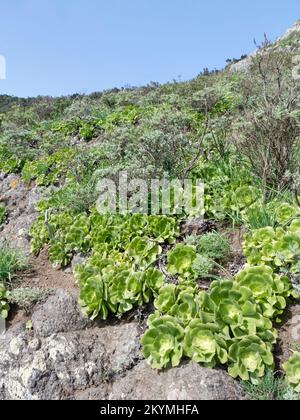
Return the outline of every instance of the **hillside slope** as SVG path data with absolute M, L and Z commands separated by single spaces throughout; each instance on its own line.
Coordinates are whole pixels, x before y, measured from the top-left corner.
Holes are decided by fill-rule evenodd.
M 0 316 L 7 319 L 8 330 L 0 344 L 0 399 L 246 399 L 245 388 L 256 399 L 298 399 L 300 354 L 296 353 L 292 362 L 285 364 L 300 343 L 295 324 L 299 318 L 300 237 L 300 86 L 296 71 L 300 30 L 299 22 L 274 44 L 265 41 L 255 54 L 220 71 L 205 71 L 189 82 L 162 84 L 152 83 L 145 87 L 117 89 L 91 94 L 57 98 L 43 97 L 24 99 L 0 96 L 0 284 Z M 98 181 L 109 180 L 119 187 L 120 173 L 125 173 L 128 181 L 162 179 L 204 181 L 204 207 L 193 212 L 186 205 L 181 213 L 161 214 L 145 209 L 152 197 L 148 194 L 141 214 L 99 213 L 96 204 L 99 197 Z M 175 210 L 174 193 L 182 194 L 181 184 L 171 195 L 171 210 Z M 125 197 L 130 200 L 136 191 L 132 189 Z

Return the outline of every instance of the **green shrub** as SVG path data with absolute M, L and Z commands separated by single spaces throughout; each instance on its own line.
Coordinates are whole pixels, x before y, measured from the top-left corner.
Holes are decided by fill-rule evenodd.
M 96 130 L 93 124 L 85 123 L 83 123 L 80 128 L 79 133 L 81 137 L 88 141 L 92 139 L 95 135 L 96 134 Z
M 228 239 L 216 232 L 212 232 L 205 235 L 199 237 L 197 248 L 198 253 L 207 257 L 215 261 L 221 261 L 229 255 L 230 251 L 230 244 Z
M 9 300 L 11 304 L 17 305 L 28 313 L 29 313 L 34 305 L 42 301 L 48 297 L 51 292 L 51 289 L 28 288 L 14 288 L 10 293 Z
M 192 235 L 185 238 L 185 243 L 189 246 L 194 246 L 197 252 L 197 256 L 192 265 L 192 271 L 196 277 L 200 278 L 204 278 L 211 277 L 211 274 L 214 268 L 218 265 L 217 261 L 222 262 L 230 253 L 230 244 L 228 239 L 216 232 L 212 232 L 201 236 Z
M 192 265 L 192 271 L 194 274 L 196 278 L 200 279 L 209 277 L 215 265 L 213 261 L 205 255 L 197 254 L 197 255 Z

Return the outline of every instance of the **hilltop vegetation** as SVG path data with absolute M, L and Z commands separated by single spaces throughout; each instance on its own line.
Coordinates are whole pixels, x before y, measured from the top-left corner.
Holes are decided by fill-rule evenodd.
M 47 246 L 52 264 L 59 268 L 68 267 L 76 255 L 83 255 L 87 260 L 75 269 L 75 277 L 80 290 L 80 304 L 85 314 L 93 319 L 120 316 L 153 302 L 147 330 L 141 339 L 144 356 L 153 367 L 159 369 L 178 366 L 185 357 L 209 367 L 226 365 L 231 376 L 258 385 L 264 376 L 275 370 L 273 354 L 278 335 L 275 325 L 281 322 L 288 305 L 295 303 L 300 289 L 300 83 L 294 76 L 296 48 L 300 41 L 300 34 L 295 31 L 275 44 L 264 43 L 243 72 L 234 72 L 231 64 L 223 71 L 205 72 L 191 81 L 161 85 L 154 83 L 142 88 L 127 88 L 73 97 L 22 99 L 0 96 L 0 173 L 19 174 L 24 183 L 40 187 L 43 197 L 38 206 L 40 215 L 31 228 L 32 251 L 36 256 Z M 100 215 L 95 209 L 97 197 L 96 181 L 105 177 L 117 181 L 120 171 L 127 171 L 129 179 L 141 178 L 146 180 L 165 177 L 172 179 L 201 179 L 205 184 L 205 219 L 214 225 L 203 234 L 188 235 L 183 230 L 184 223 L 194 217 L 187 210 L 181 215 Z M 245 233 L 243 247 L 247 265 L 232 273 L 228 272 L 228 262 L 232 257 L 227 232 L 240 229 Z M 300 354 L 286 364 L 289 385 L 300 391 Z M 11 283 L 0 277 L 2 283 L 0 312 L 7 316 Z M 3 204 L 0 208 L 0 226 L 10 216 Z

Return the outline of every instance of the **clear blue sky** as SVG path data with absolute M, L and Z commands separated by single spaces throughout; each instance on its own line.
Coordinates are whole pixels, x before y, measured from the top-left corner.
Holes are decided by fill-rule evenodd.
M 0 55 L 5 55 L 7 62 L 7 81 L 0 80 L 0 93 L 12 94 L 17 96 L 56 95 L 70 94 L 75 92 L 88 93 L 114 87 L 145 84 L 151 81 L 166 82 L 181 75 L 183 80 L 192 78 L 204 68 L 222 68 L 227 58 L 238 57 L 253 50 L 253 39 L 261 40 L 265 31 L 271 39 L 280 35 L 300 17 L 299 0 L 119 0 L 0 0 Z

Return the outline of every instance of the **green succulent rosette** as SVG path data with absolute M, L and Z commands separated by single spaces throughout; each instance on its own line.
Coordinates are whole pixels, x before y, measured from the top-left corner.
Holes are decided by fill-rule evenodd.
M 295 352 L 293 356 L 285 363 L 284 362 L 283 367 L 286 373 L 286 381 L 298 392 L 300 392 L 300 354 L 299 352 Z
M 192 272 L 192 267 L 195 260 L 197 256 L 195 247 L 181 244 L 178 244 L 172 251 L 168 253 L 168 263 L 167 268 L 169 273 L 173 275 L 178 275 L 184 277 L 182 278 L 187 278 L 191 276 Z
M 267 345 L 259 337 L 253 336 L 241 340 L 237 340 L 230 346 L 228 354 L 229 356 L 229 362 L 228 373 L 234 378 L 239 378 L 245 381 L 251 380 L 252 384 L 257 384 L 259 378 L 261 378 L 265 375 L 267 368 L 274 368 L 274 359 L 271 350 L 271 346 Z
M 294 218 L 299 215 L 299 209 L 293 206 L 288 203 L 283 203 L 277 208 L 276 213 L 276 220 L 279 224 L 283 225 L 288 223 Z
M 155 369 L 161 369 L 166 368 L 169 366 L 175 367 L 179 365 L 183 355 L 183 348 L 184 330 L 174 317 L 166 316 L 152 318 L 149 328 L 143 336 L 141 340 L 143 354 L 148 363 Z
M 272 269 L 267 266 L 258 266 L 256 267 L 250 267 L 243 270 L 236 276 L 235 281 L 241 286 L 247 287 L 252 291 L 254 298 L 261 308 L 264 316 L 271 319 L 282 314 L 287 304 L 287 298 L 294 295 L 290 281 L 287 277 L 274 274 Z
M 117 305 L 113 304 L 110 299 L 107 286 L 102 276 L 100 275 L 96 275 L 88 278 L 81 286 L 79 302 L 83 312 L 87 316 L 88 316 L 93 320 L 99 317 L 102 319 L 106 320 L 109 312 L 116 313 L 117 309 Z
M 224 364 L 227 362 L 228 358 L 226 341 L 219 335 L 219 328 L 214 324 L 203 324 L 201 320 L 195 319 L 190 323 L 185 332 L 184 347 L 184 354 L 197 363 L 201 363 L 208 367 L 214 368 L 218 363 Z

